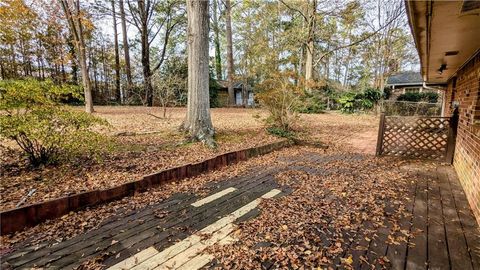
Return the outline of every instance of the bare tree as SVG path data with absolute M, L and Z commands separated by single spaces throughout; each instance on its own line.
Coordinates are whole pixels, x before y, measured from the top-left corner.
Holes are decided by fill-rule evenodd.
M 235 99 L 233 86 L 234 74 L 233 51 L 232 38 L 231 15 L 231 4 L 230 0 L 225 0 L 226 16 L 226 27 L 227 49 L 227 65 L 228 79 L 227 77 L 228 83 L 228 87 L 229 105 L 234 105 L 235 103 Z
M 136 5 L 132 4 L 133 0 L 127 0 L 127 1 L 134 24 L 140 33 L 141 49 L 141 58 L 145 88 L 145 93 L 147 106 L 153 106 L 153 90 L 151 77 L 155 71 L 159 69 L 165 60 L 166 52 L 170 36 L 174 29 L 181 21 L 175 13 L 174 7 L 178 5 L 179 1 L 175 0 L 166 1 L 160 3 L 156 0 L 136 0 Z M 160 56 L 159 61 L 156 66 L 152 69 L 150 65 L 150 46 L 162 29 L 164 33 L 163 42 L 163 47 Z M 159 20 L 156 20 L 155 15 L 156 11 L 160 9 L 159 5 L 163 5 L 164 13 Z
M 124 98 L 128 97 L 128 95 L 131 89 L 133 84 L 132 79 L 132 73 L 131 69 L 130 60 L 129 48 L 127 32 L 126 23 L 126 18 L 123 0 L 119 0 L 120 17 L 121 21 L 122 30 L 123 44 L 125 63 L 125 72 L 127 79 L 127 85 Z
M 87 113 L 92 113 L 94 110 L 92 97 L 91 86 L 88 69 L 86 53 L 83 32 L 82 19 L 82 15 L 80 9 L 80 4 L 79 0 L 59 0 L 66 17 L 73 39 L 75 48 L 79 57 L 79 62 L 80 62 L 85 99 L 85 109 Z
M 120 64 L 119 55 L 118 42 L 117 23 L 115 9 L 115 4 L 114 0 L 111 0 L 112 10 L 113 21 L 114 39 L 115 64 L 115 97 L 117 102 L 121 102 L 121 98 L 120 79 Z
M 313 80 L 314 67 L 315 47 L 314 43 L 315 41 L 315 34 L 316 18 L 317 0 L 312 0 L 311 5 L 308 6 L 309 10 L 308 22 L 308 33 L 306 49 L 305 73 L 305 80 L 308 81 Z
M 214 130 L 211 119 L 210 113 L 209 90 L 209 47 L 208 36 L 209 28 L 208 1 L 187 0 L 187 17 L 188 21 L 187 28 L 188 73 L 188 90 L 187 113 L 186 118 L 182 126 L 183 129 L 189 133 L 191 139 L 201 141 L 210 147 L 215 147 L 214 134 Z
M 153 89 L 151 79 L 152 74 L 150 64 L 150 45 L 153 40 L 148 37 L 151 36 L 153 28 L 152 24 L 154 24 L 153 19 L 153 15 L 157 1 L 153 0 L 139 0 L 135 1 L 136 5 L 132 4 L 133 0 L 127 0 L 128 5 L 133 19 L 134 24 L 140 33 L 141 51 L 141 55 L 142 71 L 144 80 L 145 94 L 148 106 L 153 106 Z

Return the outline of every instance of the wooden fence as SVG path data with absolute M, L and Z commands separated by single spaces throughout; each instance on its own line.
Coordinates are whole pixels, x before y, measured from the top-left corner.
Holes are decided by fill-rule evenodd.
M 394 116 L 386 116 L 383 113 L 381 116 L 377 144 L 376 155 L 395 156 L 410 158 L 436 160 L 451 163 L 453 159 L 453 152 L 454 154 L 457 121 L 455 117 L 416 117 Z

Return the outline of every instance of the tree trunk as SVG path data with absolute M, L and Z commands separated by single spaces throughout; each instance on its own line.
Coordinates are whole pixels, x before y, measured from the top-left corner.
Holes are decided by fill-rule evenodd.
M 84 89 L 85 109 L 87 113 L 91 113 L 94 112 L 92 96 L 90 79 L 89 78 L 89 74 L 86 59 L 85 45 L 83 39 L 83 31 L 80 31 L 81 39 L 80 37 L 79 48 L 80 63 L 82 75 L 82 81 Z M 81 23 L 79 20 L 79 24 Z
M 147 33 L 148 31 L 146 23 L 142 28 L 143 29 L 141 35 L 141 45 L 142 49 L 141 50 L 142 60 L 141 58 L 143 74 L 145 91 L 146 102 L 147 106 L 153 106 L 153 89 L 151 80 L 151 76 L 149 50 L 148 34 Z
M 228 83 L 228 87 L 229 105 L 234 105 L 235 103 L 235 99 L 233 86 L 234 74 L 233 51 L 232 38 L 231 15 L 231 4 L 230 0 L 225 0 L 226 12 L 226 26 L 227 48 L 227 55 Z
M 137 0 L 138 18 L 136 22 L 138 28 L 140 32 L 141 44 L 141 56 L 142 70 L 144 81 L 145 98 L 147 106 L 153 106 L 153 89 L 151 81 L 150 57 L 149 40 L 149 35 L 148 22 L 150 14 L 148 13 L 150 12 L 149 8 L 150 2 L 146 4 L 144 0 Z
M 78 65 L 76 60 L 77 58 L 77 54 L 75 50 L 75 43 L 72 32 L 70 34 L 67 43 L 67 44 L 69 48 L 69 52 L 71 56 L 71 70 L 72 82 L 74 85 L 78 85 Z
M 128 93 L 129 93 L 131 89 L 133 84 L 132 82 L 132 78 L 130 62 L 129 47 L 127 34 L 126 21 L 125 15 L 124 4 L 123 0 L 119 0 L 122 30 L 123 42 L 124 53 L 125 63 L 125 72 L 127 79 L 127 85 L 125 93 L 124 98 L 128 97 Z
M 2 61 L 0 61 L 0 76 L 2 80 L 5 80 L 6 79 L 5 70 L 5 69 L 3 65 Z
M 316 11 L 317 2 L 316 0 L 312 0 L 311 2 L 312 4 L 310 8 L 310 13 L 308 25 L 308 37 L 306 49 L 305 73 L 305 78 L 306 82 L 313 80 L 313 74 L 314 70 L 313 63 L 315 55 L 315 48 L 314 44 L 315 38 Z
M 188 132 L 192 140 L 197 140 L 201 141 L 210 147 L 215 147 L 216 145 L 213 138 L 214 134 L 214 130 L 210 115 L 209 88 L 209 51 L 208 36 L 209 28 L 208 1 L 203 1 L 187 0 L 187 16 L 188 20 L 187 29 L 188 72 L 188 90 L 187 113 L 186 118 L 183 124 L 183 129 Z
M 13 74 L 12 78 L 17 78 L 18 76 L 17 66 L 16 59 L 16 53 L 15 48 L 13 44 L 11 44 L 12 59 L 11 61 L 12 65 Z
M 307 44 L 306 56 L 305 67 L 305 80 L 308 81 L 312 80 L 313 78 L 313 65 L 314 51 L 314 47 L 313 40 L 309 40 L 309 41 Z
M 93 58 L 93 54 L 91 48 L 90 51 L 90 57 L 91 65 L 93 70 L 94 88 L 94 93 L 98 93 L 98 76 L 97 63 L 96 59 Z
M 117 24 L 115 8 L 115 4 L 114 0 L 111 1 L 112 7 L 113 24 L 114 36 L 114 41 L 115 61 L 115 97 L 117 102 L 119 103 L 121 102 L 121 98 L 120 77 L 120 63 L 119 56 L 118 41 Z
M 221 57 L 220 46 L 219 31 L 217 10 L 218 8 L 217 1 L 219 0 L 213 0 L 213 24 L 214 36 L 215 56 L 215 62 L 216 76 L 217 80 L 222 80 L 222 70 Z
M 65 13 L 72 35 L 74 39 L 75 47 L 77 51 L 81 68 L 83 88 L 84 88 L 85 107 L 86 113 L 91 113 L 94 111 L 92 98 L 91 87 L 88 70 L 86 53 L 85 48 L 85 44 L 83 34 L 83 27 L 81 22 L 81 18 L 80 5 L 79 0 L 73 1 L 75 0 L 61 0 L 62 7 Z M 74 14 L 72 14 L 72 11 L 69 6 L 69 2 L 73 6 L 73 10 Z
M 103 44 L 101 47 L 101 54 L 103 74 L 103 80 L 104 86 L 102 92 L 102 97 L 105 97 L 107 92 L 108 95 L 109 88 L 108 77 L 109 77 L 107 68 L 105 52 L 105 48 Z

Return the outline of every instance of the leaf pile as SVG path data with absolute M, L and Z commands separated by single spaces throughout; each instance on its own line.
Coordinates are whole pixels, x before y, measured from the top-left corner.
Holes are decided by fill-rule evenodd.
M 19 151 L 15 149 L 15 145 L 6 141 L 0 141 L 0 149 L 2 153 L 0 171 L 0 210 L 11 209 L 34 188 L 36 192 L 26 200 L 26 204 L 35 203 L 91 190 L 108 188 L 138 179 L 145 175 L 169 168 L 201 161 L 223 153 L 273 142 L 279 139 L 266 133 L 263 128 L 251 115 L 252 111 L 232 109 L 229 111 L 221 108 L 213 114 L 216 121 L 218 149 L 214 150 L 208 148 L 199 143 L 183 145 L 184 136 L 176 130 L 183 119 L 185 113 L 183 108 L 170 109 L 176 114 L 167 119 L 158 119 L 148 115 L 146 108 L 130 108 L 98 107 L 96 114 L 109 122 L 114 130 L 105 132 L 132 132 L 141 134 L 145 132 L 156 132 L 143 135 L 115 137 L 117 146 L 115 150 L 107 153 L 96 160 L 80 160 L 55 166 L 49 166 L 33 169 L 20 156 Z M 232 122 L 230 116 L 237 120 Z
M 327 268 L 341 265 L 348 269 L 354 261 L 348 249 L 354 238 L 363 238 L 372 239 L 378 228 L 385 226 L 387 222 L 395 224 L 407 213 L 404 206 L 408 201 L 407 190 L 409 183 L 405 173 L 400 172 L 397 166 L 399 161 L 388 159 L 379 159 L 369 156 L 335 152 L 313 161 L 297 159 L 288 166 L 301 168 L 282 172 L 276 175 L 278 182 L 293 189 L 292 193 L 276 199 L 264 200 L 260 206 L 262 211 L 260 217 L 240 224 L 240 240 L 232 245 L 222 246 L 217 245 L 210 250 L 218 260 L 218 267 L 226 269 L 256 269 L 272 267 L 277 268 L 309 269 L 315 267 Z M 304 156 L 315 155 L 304 149 Z M 389 207 L 396 210 L 388 211 Z M 379 259 L 376 263 L 381 264 Z M 367 222 L 371 227 L 366 226 Z
M 77 212 L 71 212 L 58 219 L 50 220 L 31 228 L 28 228 L 23 231 L 0 237 L 0 251 L 5 250 L 9 252 L 14 249 L 32 245 L 47 241 L 52 241 L 51 244 L 69 239 L 79 234 L 84 233 L 100 226 L 102 222 L 110 218 L 120 218 L 132 211 L 139 211 L 149 205 L 160 203 L 171 196 L 176 193 L 187 193 L 194 194 L 200 197 L 208 192 L 211 186 L 204 186 L 208 183 L 220 182 L 236 176 L 242 175 L 258 166 L 276 165 L 281 163 L 276 160 L 280 156 L 288 156 L 291 151 L 296 151 L 295 148 L 287 148 L 262 156 L 258 157 L 198 176 L 181 181 L 169 183 L 152 189 L 146 192 L 123 198 L 123 199 Z M 166 215 L 160 212 L 155 215 Z

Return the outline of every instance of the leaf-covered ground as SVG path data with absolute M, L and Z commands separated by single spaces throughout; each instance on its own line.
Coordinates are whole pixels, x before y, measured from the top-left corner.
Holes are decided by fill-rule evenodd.
M 33 172 L 18 168 L 17 174 L 11 173 L 2 175 L 2 208 L 9 201 L 11 206 L 32 187 L 44 186 L 43 196 L 35 197 L 36 201 L 88 189 L 85 183 L 89 179 L 94 184 L 92 188 L 113 185 L 156 170 L 201 159 L 219 153 L 207 149 L 198 143 L 192 145 L 173 148 L 163 148 L 154 152 L 143 151 L 137 152 L 127 151 L 125 155 L 136 153 L 137 157 L 126 159 L 118 158 L 75 169 L 73 166 L 64 168 L 63 174 L 54 174 L 59 168 L 49 168 Z M 102 221 L 113 215 L 144 207 L 150 204 L 159 203 L 176 192 L 188 192 L 201 194 L 207 191 L 203 186 L 206 182 L 219 181 L 242 174 L 256 166 L 272 166 L 281 163 L 282 157 L 287 158 L 298 154 L 308 148 L 302 147 L 290 147 L 197 177 L 159 187 L 118 201 L 66 215 L 56 220 L 51 220 L 20 232 L 2 237 L 2 253 L 8 252 L 13 247 L 33 244 L 45 241 L 55 241 L 59 242 L 99 226 Z M 354 152 L 359 149 L 349 147 L 349 140 L 356 134 L 375 129 L 377 124 L 375 117 L 359 115 L 319 114 L 317 115 L 302 115 L 300 124 L 305 127 L 303 135 L 318 139 L 329 146 L 328 153 L 335 153 L 347 148 Z M 227 151 L 264 143 L 278 139 L 264 133 L 263 124 L 253 118 L 252 115 L 262 111 L 245 109 L 215 109 L 213 113 L 213 120 L 219 134 L 229 134 L 234 142 L 226 141 L 223 147 L 220 143 L 220 149 Z M 108 132 L 139 131 L 153 131 L 155 127 L 147 130 L 147 125 L 155 125 L 163 120 L 150 118 L 145 112 L 146 108 L 129 108 L 130 114 L 125 108 L 107 107 L 97 107 L 98 115 L 115 120 L 108 120 L 119 130 Z M 165 124 L 164 129 L 174 132 L 175 128 L 181 121 L 183 114 L 182 109 L 175 109 L 177 120 L 171 115 L 170 124 Z M 58 176 L 53 180 L 21 180 L 22 176 L 48 174 Z M 152 137 L 145 142 L 155 146 L 161 139 L 156 140 Z M 238 130 L 247 130 L 252 129 L 243 136 L 238 136 Z M 127 140 L 136 140 L 136 136 L 120 136 Z M 324 149 L 312 149 L 324 153 Z M 16 197 L 8 194 L 21 193 Z M 144 123 L 139 125 L 140 119 L 144 119 Z M 4 182 L 9 179 L 10 185 Z M 130 116 L 133 112 L 137 116 Z M 78 185 L 84 188 L 79 190 Z M 17 189 L 24 190 L 20 193 Z
M 177 130 L 185 116 L 185 108 L 168 108 L 167 118 L 162 118 L 163 112 L 161 108 L 130 107 L 102 107 L 98 106 L 95 114 L 107 120 L 112 127 L 102 130 L 113 137 L 117 146 L 112 152 L 105 154 L 98 160 L 85 160 L 54 166 L 32 169 L 20 155 L 19 151 L 12 142 L 0 141 L 1 158 L 0 180 L 0 210 L 11 209 L 34 188 L 36 192 L 26 200 L 25 205 L 80 192 L 114 186 L 137 179 L 144 175 L 160 170 L 199 161 L 226 152 L 264 144 L 278 140 L 278 138 L 266 133 L 263 122 L 256 116 L 265 117 L 265 112 L 257 109 L 220 108 L 212 110 L 212 120 L 217 132 L 216 138 L 219 146 L 216 150 L 209 149 L 198 143 L 183 144 L 184 136 Z M 302 131 L 301 135 L 324 142 L 346 143 L 358 133 L 375 130 L 377 123 L 375 116 L 329 114 L 302 115 L 298 124 Z
M 353 268 L 355 262 L 358 266 L 361 261 L 368 264 L 388 267 L 388 259 L 382 256 L 370 261 L 364 256 L 352 257 L 352 243 L 366 238 L 366 246 L 357 246 L 353 249 L 364 250 L 368 249 L 368 242 L 377 237 L 378 229 L 388 226 L 394 228 L 389 237 L 389 241 L 406 242 L 409 232 L 400 230 L 399 222 L 410 215 L 405 206 L 413 199 L 408 191 L 411 186 L 406 173 L 400 170 L 402 162 L 386 158 L 380 159 L 370 155 L 356 154 L 349 152 L 333 151 L 317 154 L 311 149 L 299 149 L 297 153 L 292 153 L 291 157 L 297 155 L 299 160 L 291 163 L 294 169 L 284 171 L 276 175 L 277 181 L 292 191 L 288 196 L 262 201 L 260 216 L 240 224 L 235 236 L 239 240 L 232 245 L 216 245 L 208 251 L 214 254 L 217 260 L 214 268 L 227 269 L 268 269 L 269 267 L 287 269 L 334 269 L 339 265 L 347 269 Z

